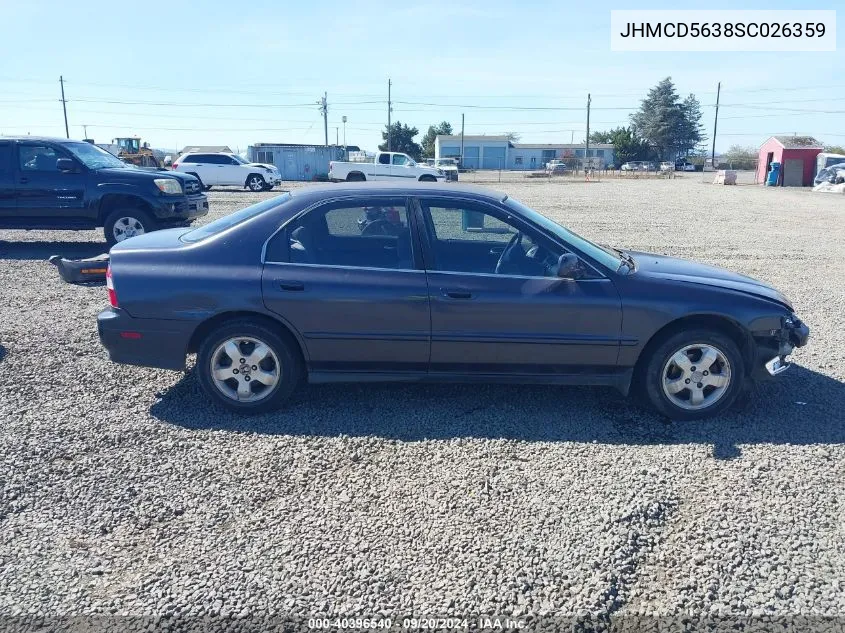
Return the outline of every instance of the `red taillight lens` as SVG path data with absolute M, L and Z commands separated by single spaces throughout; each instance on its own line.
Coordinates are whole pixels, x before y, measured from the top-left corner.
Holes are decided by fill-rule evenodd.
M 110 263 L 106 273 L 106 285 L 108 293 L 109 301 L 110 305 L 115 308 L 118 308 L 118 301 L 116 293 L 114 287 Z
M 176 169 L 178 167 L 178 163 L 172 163 L 171 166 L 172 169 Z

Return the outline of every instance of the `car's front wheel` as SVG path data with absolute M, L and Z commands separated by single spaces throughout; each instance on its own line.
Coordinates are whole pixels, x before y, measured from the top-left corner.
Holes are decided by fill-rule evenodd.
M 246 185 L 251 191 L 255 192 L 259 192 L 264 190 L 266 183 L 264 179 L 261 175 L 257 174 L 251 174 L 246 181 Z
M 115 210 L 106 217 L 104 224 L 104 234 L 106 241 L 110 247 L 129 238 L 149 232 L 156 229 L 154 221 L 146 212 L 133 208 Z
M 725 411 L 732 405 L 743 390 L 746 380 L 746 373 L 742 355 L 736 343 L 729 337 L 719 331 L 704 329 L 695 329 L 676 333 L 668 337 L 658 345 L 647 361 L 643 375 L 644 389 L 649 401 L 657 411 L 673 420 L 694 420 L 715 416 Z
M 197 358 L 197 375 L 202 388 L 216 402 L 232 410 L 245 413 L 259 413 L 277 409 L 289 398 L 301 381 L 303 374 L 303 368 L 300 356 L 291 343 L 270 326 L 262 322 L 244 319 L 234 321 L 217 328 L 207 336 L 200 346 Z

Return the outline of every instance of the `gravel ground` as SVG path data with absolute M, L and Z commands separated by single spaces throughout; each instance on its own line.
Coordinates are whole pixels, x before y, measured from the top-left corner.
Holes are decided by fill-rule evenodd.
M 271 415 L 242 420 L 207 403 L 193 375 L 109 364 L 98 342 L 94 317 L 107 301 L 104 287 L 67 286 L 44 260 L 52 253 L 85 257 L 103 252 L 101 232 L 0 232 L 0 615 L 120 615 L 206 618 L 204 628 L 271 617 L 445 615 L 567 618 L 591 613 L 594 622 L 658 622 L 657 617 L 784 619 L 800 616 L 845 616 L 845 321 L 845 198 L 805 191 L 705 185 L 699 176 L 672 180 L 533 181 L 511 176 L 499 187 L 578 232 L 620 246 L 692 258 L 765 279 L 786 292 L 812 330 L 811 344 L 793 356 L 798 364 L 773 384 L 763 385 L 749 409 L 706 423 L 668 424 L 609 390 L 537 387 L 332 385 L 307 387 L 289 408 Z M 212 218 L 273 194 L 210 191 Z

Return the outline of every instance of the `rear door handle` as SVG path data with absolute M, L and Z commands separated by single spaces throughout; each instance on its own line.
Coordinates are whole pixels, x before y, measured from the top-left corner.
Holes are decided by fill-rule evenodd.
M 304 291 L 304 283 L 297 281 L 280 281 L 279 285 L 282 290 L 289 291 Z
M 443 296 L 455 299 L 471 299 L 473 296 L 471 292 L 466 290 L 452 289 L 441 289 Z

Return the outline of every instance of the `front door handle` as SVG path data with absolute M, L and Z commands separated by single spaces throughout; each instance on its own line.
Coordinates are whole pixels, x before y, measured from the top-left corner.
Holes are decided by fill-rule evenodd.
M 289 291 L 304 291 L 304 283 L 297 281 L 280 281 L 279 285 L 282 290 Z
M 441 289 L 442 295 L 449 298 L 458 299 L 471 299 L 473 296 L 471 292 L 467 290 L 453 289 Z
M 26 177 L 21 177 L 20 180 L 21 183 L 28 183 L 29 181 L 30 180 Z

